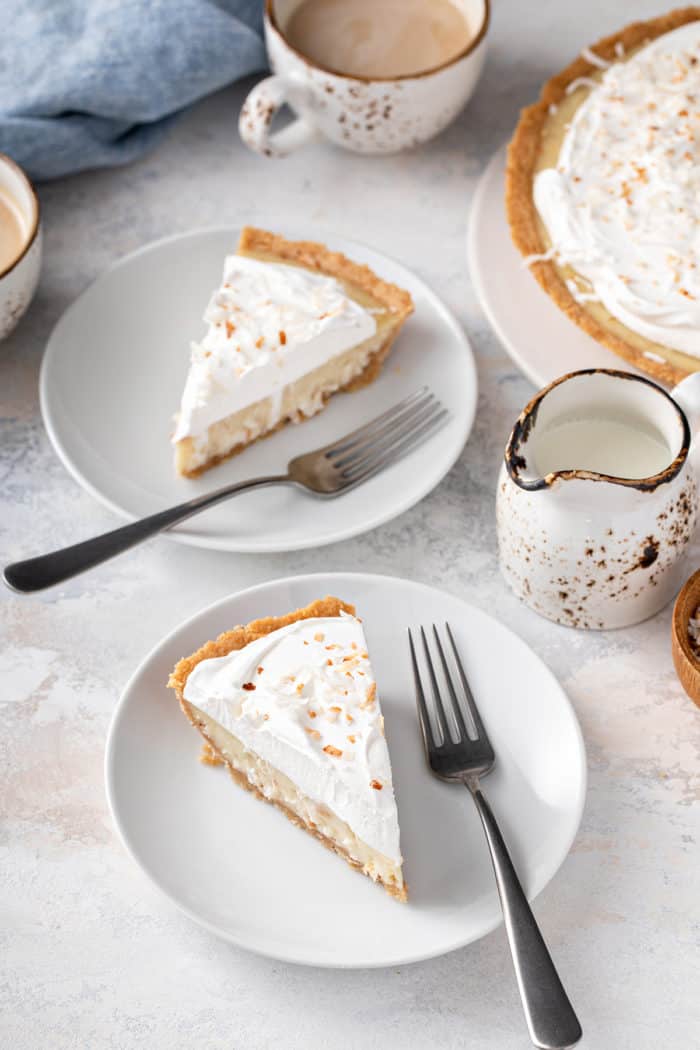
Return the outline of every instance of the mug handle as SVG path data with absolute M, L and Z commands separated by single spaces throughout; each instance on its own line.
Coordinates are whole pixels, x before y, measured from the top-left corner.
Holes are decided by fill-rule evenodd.
M 248 95 L 242 107 L 239 119 L 239 132 L 244 143 L 252 150 L 264 156 L 282 157 L 304 145 L 320 138 L 318 131 L 304 119 L 298 117 L 287 126 L 274 134 L 270 133 L 272 123 L 280 108 L 294 97 L 306 92 L 306 85 L 299 79 L 292 76 L 272 75 L 259 82 Z

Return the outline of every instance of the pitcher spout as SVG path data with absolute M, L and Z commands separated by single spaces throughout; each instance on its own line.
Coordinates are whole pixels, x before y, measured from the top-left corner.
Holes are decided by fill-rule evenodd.
M 648 492 L 673 480 L 682 469 L 688 456 L 691 431 L 686 415 L 669 394 L 651 381 L 622 371 L 603 369 L 589 369 L 567 375 L 549 385 L 528 404 L 515 424 L 505 451 L 505 465 L 512 481 L 521 488 L 532 492 L 551 488 L 561 482 L 574 481 L 602 482 Z M 700 385 L 692 388 L 700 421 Z

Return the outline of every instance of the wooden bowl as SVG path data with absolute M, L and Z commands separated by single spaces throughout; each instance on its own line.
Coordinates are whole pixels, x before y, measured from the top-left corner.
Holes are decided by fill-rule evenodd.
M 686 694 L 700 707 L 700 659 L 694 656 L 690 646 L 688 635 L 688 622 L 700 605 L 700 569 L 693 574 L 680 591 L 675 603 L 672 622 L 672 653 L 676 671 Z

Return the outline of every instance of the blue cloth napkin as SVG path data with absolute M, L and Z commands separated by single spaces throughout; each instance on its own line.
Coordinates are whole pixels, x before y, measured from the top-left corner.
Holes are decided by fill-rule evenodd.
M 2 31 L 0 38 L 0 151 L 9 154 L 37 180 L 48 179 L 89 168 L 127 163 L 156 144 L 182 109 L 201 97 L 267 65 L 262 35 L 262 0 L 0 0 Z

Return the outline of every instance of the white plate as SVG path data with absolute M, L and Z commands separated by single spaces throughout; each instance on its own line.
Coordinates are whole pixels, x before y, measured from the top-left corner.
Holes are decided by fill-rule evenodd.
M 436 781 L 426 769 L 416 720 L 405 628 L 423 622 L 450 622 L 497 755 L 497 768 L 483 781 L 530 898 L 540 892 L 561 865 L 576 834 L 584 802 L 586 775 L 584 746 L 574 711 L 552 674 L 521 640 L 482 612 L 438 590 L 397 578 L 347 573 L 292 577 L 238 593 L 204 610 L 176 630 L 146 658 L 125 689 L 113 719 L 106 751 L 107 793 L 112 814 L 127 849 L 150 878 L 182 910 L 212 932 L 236 944 L 282 960 L 322 966 L 369 967 L 397 965 L 442 954 L 477 939 L 499 925 L 501 914 L 487 849 L 473 804 L 466 789 Z M 225 772 L 198 763 L 201 741 L 164 685 L 175 662 L 227 628 L 260 616 L 291 610 L 329 592 L 356 604 L 365 627 L 385 717 L 395 780 L 410 901 L 404 907 L 291 824 L 276 810 L 235 786 Z
M 362 245 L 339 237 L 328 237 L 328 243 L 410 291 L 417 306 L 379 380 L 359 392 L 335 397 L 323 413 L 300 426 L 290 426 L 194 481 L 176 477 L 169 438 L 187 373 L 190 341 L 204 336 L 202 313 L 213 288 L 218 285 L 224 257 L 237 244 L 238 232 L 229 228 L 199 231 L 156 242 L 127 257 L 97 280 L 66 312 L 52 333 L 43 362 L 40 385 L 42 410 L 49 437 L 65 466 L 87 490 L 115 511 L 131 518 L 144 516 L 233 481 L 282 471 L 292 456 L 329 443 L 426 384 L 451 411 L 451 419 L 429 441 L 373 480 L 336 500 L 322 501 L 285 486 L 248 493 L 200 515 L 165 535 L 185 543 L 234 551 L 279 551 L 313 547 L 351 537 L 377 526 L 419 502 L 444 476 L 457 459 L 472 426 L 476 403 L 476 374 L 470 346 L 460 325 L 432 291 L 405 267 Z
M 599 344 L 570 321 L 538 284 L 512 242 L 505 211 L 505 184 L 506 150 L 504 146 L 493 157 L 482 176 L 473 199 L 468 232 L 468 260 L 471 279 L 482 307 L 502 344 L 515 363 L 536 387 L 543 387 L 556 378 L 569 372 L 588 367 L 612 367 L 640 374 L 637 369 Z

